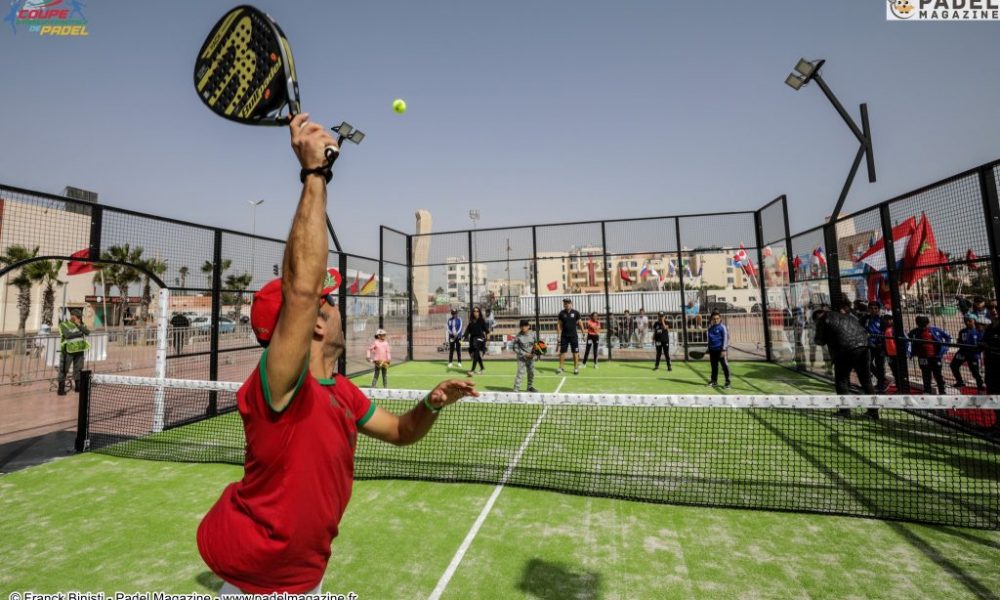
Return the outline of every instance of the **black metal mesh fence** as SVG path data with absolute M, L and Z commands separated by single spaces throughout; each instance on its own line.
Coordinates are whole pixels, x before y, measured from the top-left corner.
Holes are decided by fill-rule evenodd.
M 0 256 L 52 256 L 55 311 L 36 300 L 44 294 L 45 282 L 31 282 L 28 313 L 19 310 L 10 283 L 26 271 L 18 268 L 1 278 L 0 336 L 0 386 L 56 379 L 56 370 L 45 362 L 43 342 L 44 325 L 55 327 L 61 306 L 84 309 L 84 321 L 108 344 L 88 366 L 96 371 L 152 376 L 155 363 L 155 319 L 158 309 L 158 287 L 146 271 L 161 279 L 171 292 L 168 315 L 185 314 L 190 325 L 168 330 L 167 376 L 179 378 L 241 380 L 253 369 L 261 353 L 248 322 L 253 294 L 280 273 L 285 243 L 280 240 L 179 221 L 33 191 L 0 185 Z M 379 323 L 387 324 L 399 358 L 405 358 L 409 290 L 406 261 L 407 235 L 389 230 L 383 249 L 398 262 L 382 268 L 379 260 L 346 255 L 345 286 L 356 286 L 344 308 L 349 373 L 366 369 L 365 349 Z M 14 356 L 15 346 L 34 351 L 42 347 L 39 357 Z M 125 264 L 73 263 L 74 256 L 86 259 L 117 261 Z M 328 266 L 343 268 L 341 255 L 331 251 Z

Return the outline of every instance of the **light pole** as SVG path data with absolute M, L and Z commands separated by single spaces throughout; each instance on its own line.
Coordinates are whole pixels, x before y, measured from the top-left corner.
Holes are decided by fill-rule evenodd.
M 256 209 L 265 201 L 262 199 L 256 201 L 252 200 L 247 201 L 250 206 L 251 214 L 251 267 L 250 271 L 251 275 L 251 279 L 253 281 L 255 265 L 255 217 Z
M 876 178 L 872 142 L 866 102 L 860 105 L 861 127 L 857 125 L 827 85 L 819 72 L 826 60 L 809 61 L 801 58 L 796 65 L 793 73 L 789 74 L 784 83 L 796 91 L 814 80 L 858 140 L 860 145 L 849 173 L 830 218 L 824 229 L 824 241 L 826 248 L 830 301 L 835 305 L 840 302 L 841 290 L 839 275 L 839 251 L 836 233 L 836 223 L 862 159 L 867 157 L 867 169 L 869 182 L 874 183 Z

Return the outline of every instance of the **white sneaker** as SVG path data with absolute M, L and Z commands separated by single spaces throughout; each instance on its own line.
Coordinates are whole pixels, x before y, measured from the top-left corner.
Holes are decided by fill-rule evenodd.
M 575 375 L 578 375 L 580 371 L 579 368 L 574 368 L 574 371 L 573 371 Z
M 595 363 L 593 366 L 594 369 L 597 369 L 598 367 L 599 366 Z
M 452 366 L 453 366 L 451 362 L 449 362 L 447 366 L 448 368 L 452 368 Z M 460 364 L 459 366 L 461 366 Z
M 556 374 L 562 374 L 564 371 L 564 369 L 560 367 L 560 368 L 557 369 Z
M 457 365 L 460 369 L 462 367 L 462 363 L 459 361 L 457 364 Z

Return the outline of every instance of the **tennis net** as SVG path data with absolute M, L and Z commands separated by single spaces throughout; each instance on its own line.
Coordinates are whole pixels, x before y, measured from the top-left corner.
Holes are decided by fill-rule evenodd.
M 993 423 L 1000 398 L 983 396 L 750 396 L 744 395 L 686 396 L 486 393 L 446 408 L 424 441 L 400 448 L 361 436 L 356 451 L 356 478 L 496 483 L 572 493 L 661 503 L 826 513 L 1000 529 L 1000 444 L 976 429 L 976 415 L 988 415 L 981 423 Z M 82 397 L 89 423 L 82 424 L 90 449 L 117 455 L 149 459 L 243 464 L 244 437 L 235 397 L 240 384 L 93 375 Z M 427 393 L 419 390 L 364 390 L 379 406 L 400 415 Z M 960 411 L 971 425 L 960 426 L 948 417 Z M 879 419 L 867 418 L 865 408 L 879 407 Z M 836 416 L 842 407 L 851 410 L 849 419 Z

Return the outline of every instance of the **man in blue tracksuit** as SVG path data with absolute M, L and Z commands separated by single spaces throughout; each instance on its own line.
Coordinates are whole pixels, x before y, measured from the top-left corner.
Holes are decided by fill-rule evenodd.
M 727 359 L 727 353 L 729 342 L 729 334 L 728 329 L 722 322 L 722 318 L 719 312 L 715 311 L 710 316 L 710 324 L 707 330 L 708 351 L 710 356 L 711 366 L 711 378 L 708 386 L 714 387 L 718 385 L 718 372 L 720 364 L 725 378 L 724 388 L 728 390 L 731 386 L 730 372 Z
M 453 356 L 457 353 L 457 361 L 458 367 L 462 368 L 461 345 L 463 330 L 463 323 L 458 313 L 458 309 L 452 309 L 451 316 L 447 322 L 447 335 L 449 351 L 449 360 L 448 367 L 451 368 Z
M 885 393 L 887 387 L 886 370 L 886 358 L 884 348 L 884 340 L 885 334 L 881 314 L 882 305 L 877 301 L 872 301 L 867 304 L 867 312 L 858 319 L 868 334 L 868 343 L 871 356 L 872 374 L 876 377 L 877 387 L 877 392 L 881 394 Z
M 958 332 L 957 339 L 959 346 L 950 364 L 951 370 L 955 380 L 955 387 L 960 389 L 965 386 L 960 368 L 963 363 L 967 364 L 976 382 L 977 393 L 982 394 L 986 391 L 980 372 L 980 351 L 979 346 L 983 337 L 983 333 L 977 329 L 975 317 L 968 313 L 964 317 L 965 328 Z

